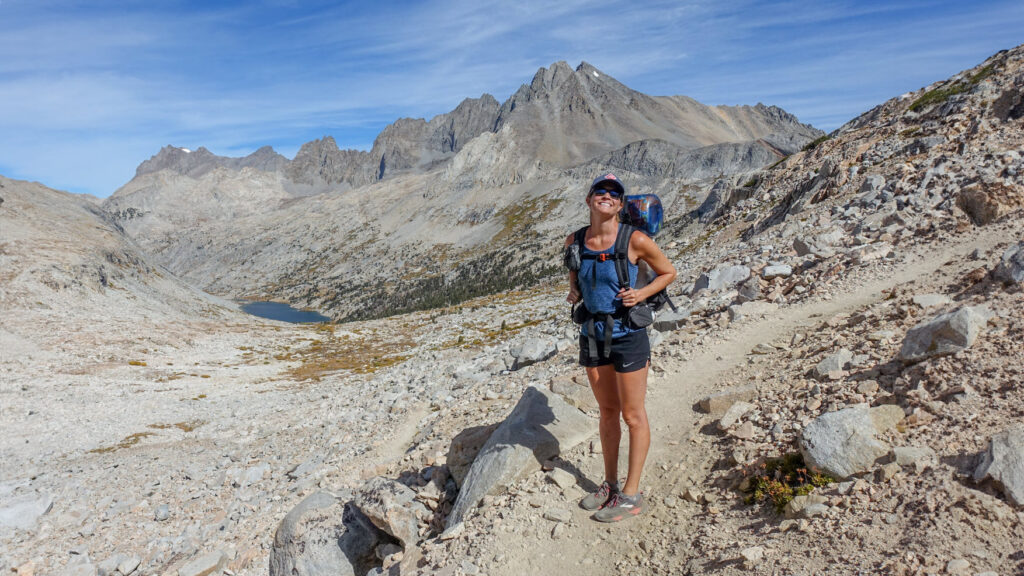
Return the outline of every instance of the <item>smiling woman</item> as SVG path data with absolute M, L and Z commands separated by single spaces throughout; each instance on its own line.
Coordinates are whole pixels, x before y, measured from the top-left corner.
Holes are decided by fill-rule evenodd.
M 652 318 L 642 319 L 636 313 L 645 301 L 667 287 L 675 278 L 676 270 L 650 237 L 620 220 L 626 192 L 623 184 L 612 172 L 595 178 L 587 193 L 586 202 L 590 212 L 590 225 L 568 236 L 565 241 L 568 257 L 570 291 L 567 300 L 574 305 L 573 320 L 581 324 L 579 363 L 584 367 L 600 411 L 599 433 L 604 461 L 604 480 L 597 492 L 586 496 L 580 504 L 584 509 L 595 511 L 593 518 L 601 522 L 616 522 L 642 513 L 645 507 L 643 495 L 639 488 L 640 478 L 650 444 L 650 432 L 645 405 L 648 369 L 650 365 L 650 344 L 646 329 Z M 620 489 L 618 479 L 618 457 L 621 437 L 620 418 L 627 423 L 629 439 L 628 470 L 625 483 Z M 647 285 L 637 288 L 638 264 L 644 261 L 656 275 Z

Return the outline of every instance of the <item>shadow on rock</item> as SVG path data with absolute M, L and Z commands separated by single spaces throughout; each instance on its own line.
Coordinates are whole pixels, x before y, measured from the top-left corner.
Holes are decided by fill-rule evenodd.
M 544 388 L 531 386 L 525 392 L 509 416 L 490 434 L 476 456 L 462 483 L 460 491 L 445 527 L 450 530 L 464 519 L 466 513 L 477 505 L 485 495 L 498 491 L 525 475 L 540 468 L 542 464 L 583 441 L 597 430 L 592 419 L 567 403 L 558 395 Z M 577 477 L 583 476 L 576 470 Z
M 276 531 L 269 561 L 269 576 L 296 576 L 325 574 L 362 575 L 381 564 L 375 554 L 377 546 L 382 543 L 395 542 L 389 535 L 379 529 L 357 508 L 351 503 L 344 503 L 330 493 L 321 491 L 308 496 L 286 515 Z

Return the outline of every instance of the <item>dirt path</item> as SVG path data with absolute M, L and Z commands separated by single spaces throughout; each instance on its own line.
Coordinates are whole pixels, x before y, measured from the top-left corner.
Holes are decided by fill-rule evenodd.
M 760 319 L 735 325 L 724 331 L 716 341 L 703 346 L 688 361 L 665 361 L 665 376 L 651 379 L 648 396 L 648 411 L 652 429 L 652 443 L 642 484 L 651 504 L 649 513 L 631 522 L 604 526 L 589 519 L 589 513 L 577 508 L 572 509 L 573 521 L 559 538 L 511 538 L 506 541 L 505 561 L 497 564 L 492 573 L 501 575 L 538 574 L 573 574 L 585 566 L 588 574 L 620 574 L 614 563 L 620 559 L 644 555 L 643 547 L 656 546 L 669 534 L 691 534 L 703 519 L 680 508 L 672 510 L 661 504 L 665 496 L 676 493 L 687 484 L 700 486 L 720 455 L 708 446 L 711 440 L 699 428 L 709 416 L 693 410 L 699 399 L 729 386 L 730 375 L 748 364 L 748 353 L 759 343 L 787 344 L 794 333 L 819 323 L 839 313 L 850 313 L 883 299 L 882 291 L 934 273 L 952 258 L 966 255 L 977 248 L 988 250 L 1008 238 L 1005 230 L 987 230 L 971 238 L 936 249 L 919 248 L 907 255 L 894 273 L 879 275 L 869 279 L 851 279 L 828 299 L 781 308 Z M 592 455 L 574 463 L 591 478 L 600 478 L 602 471 L 600 455 Z M 624 448 L 619 471 L 624 471 L 626 452 Z
M 381 438 L 382 445 L 373 452 L 375 458 L 383 462 L 397 461 L 402 459 L 419 430 L 420 425 L 424 417 L 430 413 L 430 407 L 428 403 L 419 403 L 410 409 L 407 417 L 400 426 L 388 435 Z

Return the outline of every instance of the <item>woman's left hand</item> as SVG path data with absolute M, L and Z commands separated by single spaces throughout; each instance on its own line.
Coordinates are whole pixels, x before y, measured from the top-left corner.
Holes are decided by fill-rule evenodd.
M 641 302 L 643 299 L 637 290 L 630 288 L 624 288 L 618 293 L 618 297 L 622 300 L 623 305 L 626 307 L 631 307 Z

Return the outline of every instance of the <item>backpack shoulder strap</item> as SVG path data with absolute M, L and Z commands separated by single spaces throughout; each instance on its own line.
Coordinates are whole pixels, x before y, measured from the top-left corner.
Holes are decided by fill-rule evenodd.
M 624 287 L 631 286 L 628 269 L 628 251 L 630 239 L 636 228 L 627 224 L 621 224 L 618 231 L 614 246 L 614 251 L 615 265 L 620 287 Z
M 585 235 L 590 225 L 579 228 L 574 234 L 574 241 L 579 247 L 581 255 L 585 245 Z

